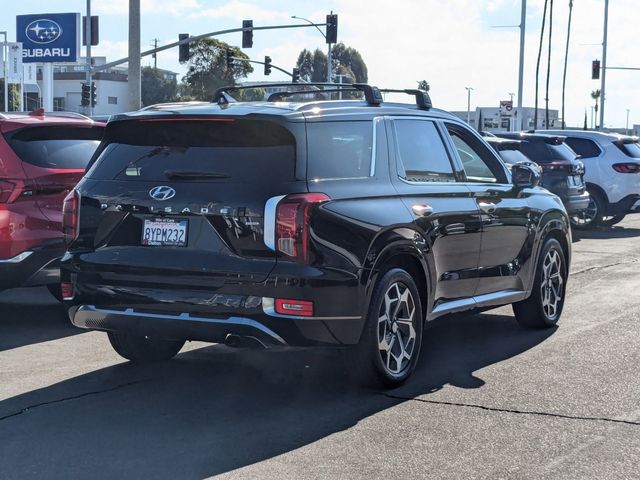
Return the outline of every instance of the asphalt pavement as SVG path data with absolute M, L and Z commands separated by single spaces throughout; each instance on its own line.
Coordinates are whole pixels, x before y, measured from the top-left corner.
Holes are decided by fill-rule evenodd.
M 612 229 L 575 235 L 567 301 L 559 327 L 539 332 L 520 328 L 507 307 L 476 315 L 439 319 L 428 326 L 419 367 L 406 386 L 390 391 L 372 391 L 353 387 L 341 357 L 330 351 L 298 351 L 272 352 L 241 350 L 195 342 L 188 345 L 174 361 L 154 366 L 133 366 L 114 354 L 104 334 L 72 328 L 62 310 L 44 289 L 22 289 L 0 293 L 0 479 L 60 478 L 125 479 L 199 479 L 219 475 L 230 478 L 470 478 L 601 479 L 640 478 L 640 214 Z

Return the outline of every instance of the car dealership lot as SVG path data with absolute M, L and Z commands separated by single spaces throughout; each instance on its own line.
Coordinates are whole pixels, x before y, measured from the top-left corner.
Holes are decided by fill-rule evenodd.
M 427 330 L 420 366 L 405 386 L 389 392 L 369 391 L 352 387 L 336 354 L 324 351 L 270 352 L 235 350 L 222 346 L 192 343 L 171 363 L 146 367 L 129 365 L 113 352 L 104 334 L 74 329 L 45 290 L 13 290 L 0 294 L 0 478 L 204 478 L 218 474 L 241 478 L 366 478 L 386 476 L 489 478 L 630 478 L 638 475 L 640 447 L 640 216 L 629 216 L 617 229 L 575 235 L 567 304 L 558 329 L 531 332 L 518 327 L 508 307 L 478 315 L 436 320 Z

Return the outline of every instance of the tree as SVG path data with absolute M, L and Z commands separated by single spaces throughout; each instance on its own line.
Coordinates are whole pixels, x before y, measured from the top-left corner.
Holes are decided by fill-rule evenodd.
M 334 46 L 332 52 L 332 71 L 338 75 L 344 75 L 343 79 L 343 83 L 366 83 L 368 79 L 368 72 L 366 64 L 358 51 L 351 47 L 347 47 L 341 42 Z M 309 81 L 316 82 L 325 82 L 327 78 L 327 57 L 325 53 L 317 48 L 313 53 L 306 49 L 300 52 L 295 66 L 300 69 L 300 73 L 301 77 Z
M 178 97 L 178 90 L 175 78 L 167 79 L 161 70 L 151 67 L 143 67 L 141 74 L 141 84 L 142 102 L 144 106 L 175 101 Z
M 226 49 L 230 48 L 234 57 L 244 59 L 250 58 L 237 47 L 231 47 L 226 43 L 216 39 L 203 39 L 192 45 L 190 58 L 188 62 L 189 70 L 182 80 L 183 86 L 181 90 L 185 96 L 195 100 L 210 100 L 216 89 L 226 85 L 236 85 L 238 80 L 246 77 L 254 71 L 250 63 L 240 60 L 234 60 L 233 65 L 229 68 L 226 61 Z
M 4 103 L 4 79 L 0 79 L 0 105 L 2 105 L 2 109 L 0 111 L 17 111 L 20 106 L 20 92 L 18 84 L 9 84 L 8 91 L 8 107 Z
M 429 92 L 430 88 L 428 81 L 424 80 L 422 80 L 417 82 L 418 86 L 418 89 L 423 90 L 427 92 Z

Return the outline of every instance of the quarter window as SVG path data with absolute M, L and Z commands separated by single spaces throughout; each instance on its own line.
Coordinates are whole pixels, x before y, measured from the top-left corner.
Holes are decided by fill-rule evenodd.
M 433 122 L 420 120 L 406 119 L 396 119 L 394 123 L 397 141 L 398 165 L 398 174 L 407 181 L 420 182 L 451 182 L 455 181 L 453 169 L 442 139 Z
M 587 139 L 571 137 L 567 137 L 565 143 L 575 151 L 579 155 L 583 158 L 593 158 L 599 156 L 601 152 L 600 148 L 591 140 Z
M 506 177 L 501 163 L 481 141 L 461 127 L 449 124 L 447 127 L 459 156 L 463 164 L 467 180 L 471 182 L 492 183 L 506 183 Z

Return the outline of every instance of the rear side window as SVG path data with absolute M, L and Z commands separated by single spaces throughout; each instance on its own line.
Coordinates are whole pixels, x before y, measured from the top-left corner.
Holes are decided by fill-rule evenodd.
M 575 152 L 564 143 L 556 145 L 546 143 L 545 141 L 539 140 L 523 140 L 521 147 L 523 153 L 536 163 L 547 163 L 559 160 L 566 160 L 570 161 L 576 158 Z
M 373 135 L 374 121 L 345 121 L 343 122 L 312 122 L 307 124 L 308 172 L 308 179 L 334 179 L 368 177 L 371 172 L 373 149 Z
M 594 141 L 587 139 L 571 137 L 566 137 L 566 144 L 579 155 L 583 158 L 592 158 L 596 157 L 600 155 L 601 151 L 597 144 Z
M 513 165 L 519 162 L 530 161 L 523 153 L 518 150 L 501 150 L 498 152 L 503 161 L 508 165 Z
M 395 119 L 394 123 L 397 141 L 398 167 L 398 174 L 407 181 L 422 182 L 454 182 L 455 178 L 451 163 L 442 139 L 433 122 L 420 120 L 406 119 Z
M 223 180 L 254 183 L 292 180 L 295 176 L 295 136 L 284 127 L 270 121 L 225 119 L 157 120 L 114 122 L 107 127 L 107 133 L 98 157 L 87 173 L 88 177 L 101 180 L 145 181 L 208 181 Z
M 636 142 L 614 142 L 615 145 L 626 155 L 632 158 L 640 158 L 640 145 Z
M 46 126 L 30 127 L 24 128 L 6 135 L 6 140 L 20 159 L 25 162 L 40 167 L 58 169 L 84 169 L 87 165 L 99 144 L 104 132 L 104 127 L 60 126 L 48 125 Z

